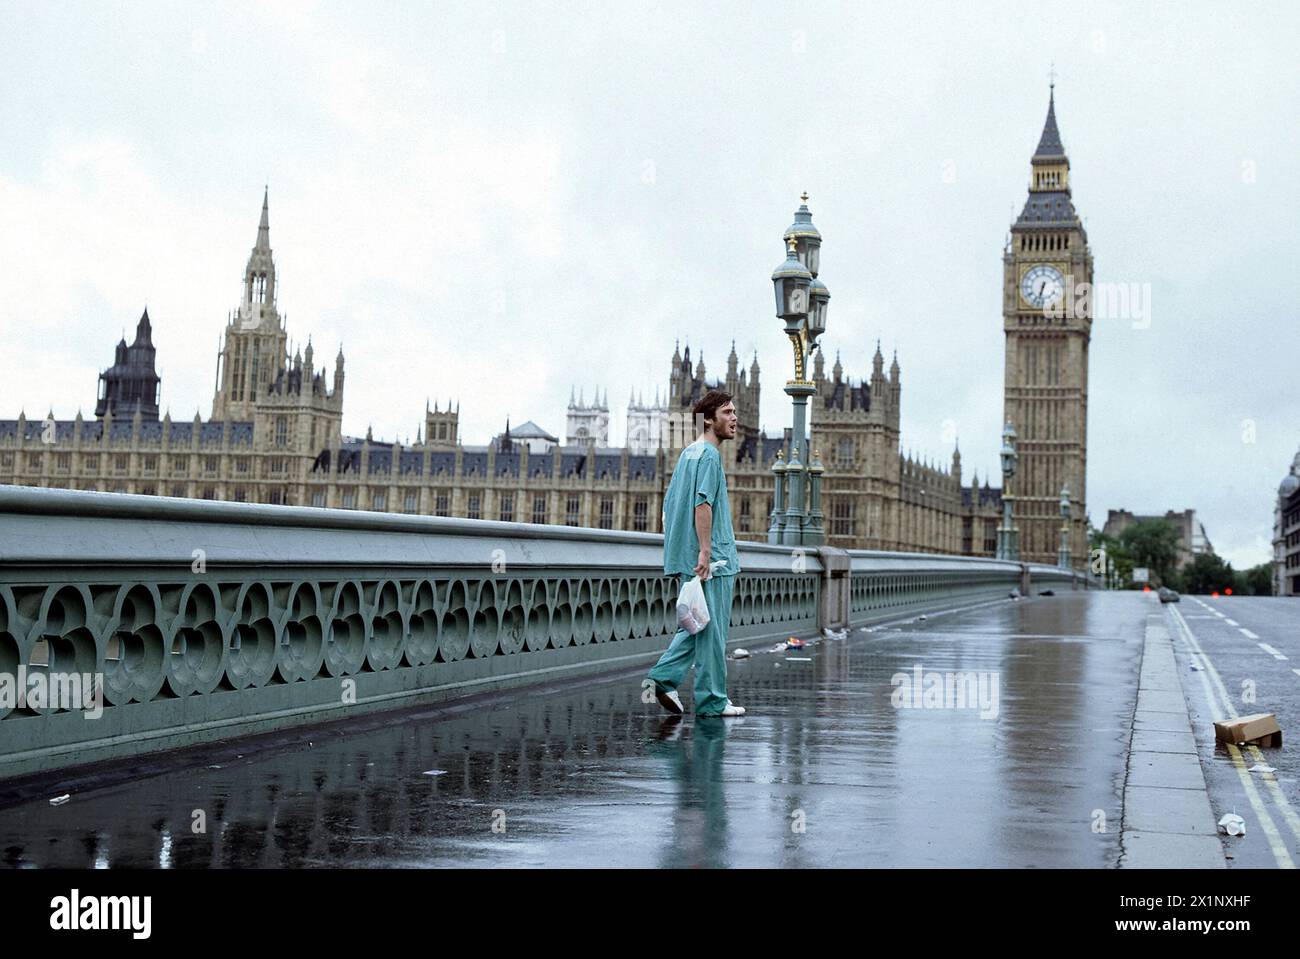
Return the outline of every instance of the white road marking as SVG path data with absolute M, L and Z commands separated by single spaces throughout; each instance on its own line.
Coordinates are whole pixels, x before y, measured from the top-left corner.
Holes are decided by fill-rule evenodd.
M 1272 655 L 1275 659 L 1282 660 L 1286 660 L 1289 658 L 1271 646 L 1262 642 L 1257 644 L 1265 651 Z
M 1239 628 L 1240 632 L 1250 639 L 1254 640 L 1258 640 L 1261 638 L 1256 634 L 1250 630 L 1245 628 Z
M 1239 625 L 1238 623 L 1230 618 L 1225 618 L 1226 624 L 1235 627 Z

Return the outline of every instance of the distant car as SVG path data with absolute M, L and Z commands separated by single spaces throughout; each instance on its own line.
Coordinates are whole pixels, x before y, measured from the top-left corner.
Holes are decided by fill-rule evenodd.
M 1159 600 L 1163 603 L 1176 602 L 1180 602 L 1180 595 L 1175 591 L 1167 587 L 1161 586 L 1158 591 Z

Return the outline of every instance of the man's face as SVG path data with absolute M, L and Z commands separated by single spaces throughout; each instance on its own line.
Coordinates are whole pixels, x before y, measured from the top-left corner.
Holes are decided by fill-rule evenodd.
M 714 418 L 710 427 L 719 441 L 735 438 L 738 424 L 738 418 L 734 402 L 730 401 L 717 409 Z

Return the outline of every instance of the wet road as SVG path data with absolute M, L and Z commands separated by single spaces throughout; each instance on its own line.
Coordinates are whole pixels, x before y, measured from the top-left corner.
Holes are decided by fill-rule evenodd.
M 1230 867 L 1265 868 L 1300 866 L 1300 760 L 1296 756 L 1294 738 L 1300 731 L 1300 602 L 1284 597 L 1236 597 L 1184 596 L 1176 606 L 1167 610 L 1174 623 L 1175 651 L 1215 820 L 1233 811 L 1246 821 L 1246 835 L 1225 840 Z M 1283 732 L 1284 748 L 1246 748 L 1239 751 L 1240 763 L 1225 746 L 1216 745 L 1212 722 L 1229 717 L 1229 701 L 1237 714 L 1274 713 Z M 1255 766 L 1271 766 L 1275 771 L 1267 774 Z
M 857 632 L 792 653 L 763 652 L 729 663 L 729 696 L 750 711 L 739 720 L 693 718 L 672 719 L 641 697 L 644 670 L 572 686 L 538 689 L 285 736 L 270 746 L 238 743 L 188 755 L 189 766 L 141 773 L 128 782 L 50 783 L 41 796 L 0 810 L 0 863 L 11 866 L 190 867 L 271 866 L 766 867 L 1110 867 L 1117 862 L 1121 799 L 1146 617 L 1153 609 L 1140 594 L 1065 592 Z M 976 674 L 967 701 L 933 686 L 956 671 Z M 72 798 L 56 807 L 47 798 L 65 792 Z M 915 704 L 901 699 L 918 684 Z

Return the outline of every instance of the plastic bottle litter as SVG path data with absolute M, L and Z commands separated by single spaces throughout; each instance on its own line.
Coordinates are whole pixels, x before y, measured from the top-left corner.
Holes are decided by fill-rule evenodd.
M 65 794 L 49 799 L 49 804 L 53 806 L 62 805 L 70 800 L 70 794 Z
M 1232 813 L 1224 815 L 1218 822 L 1218 828 L 1220 832 L 1230 836 L 1244 836 L 1246 831 L 1244 818 Z
M 738 648 L 731 653 L 734 659 L 741 659 L 748 658 L 750 655 L 749 651 L 742 648 Z

